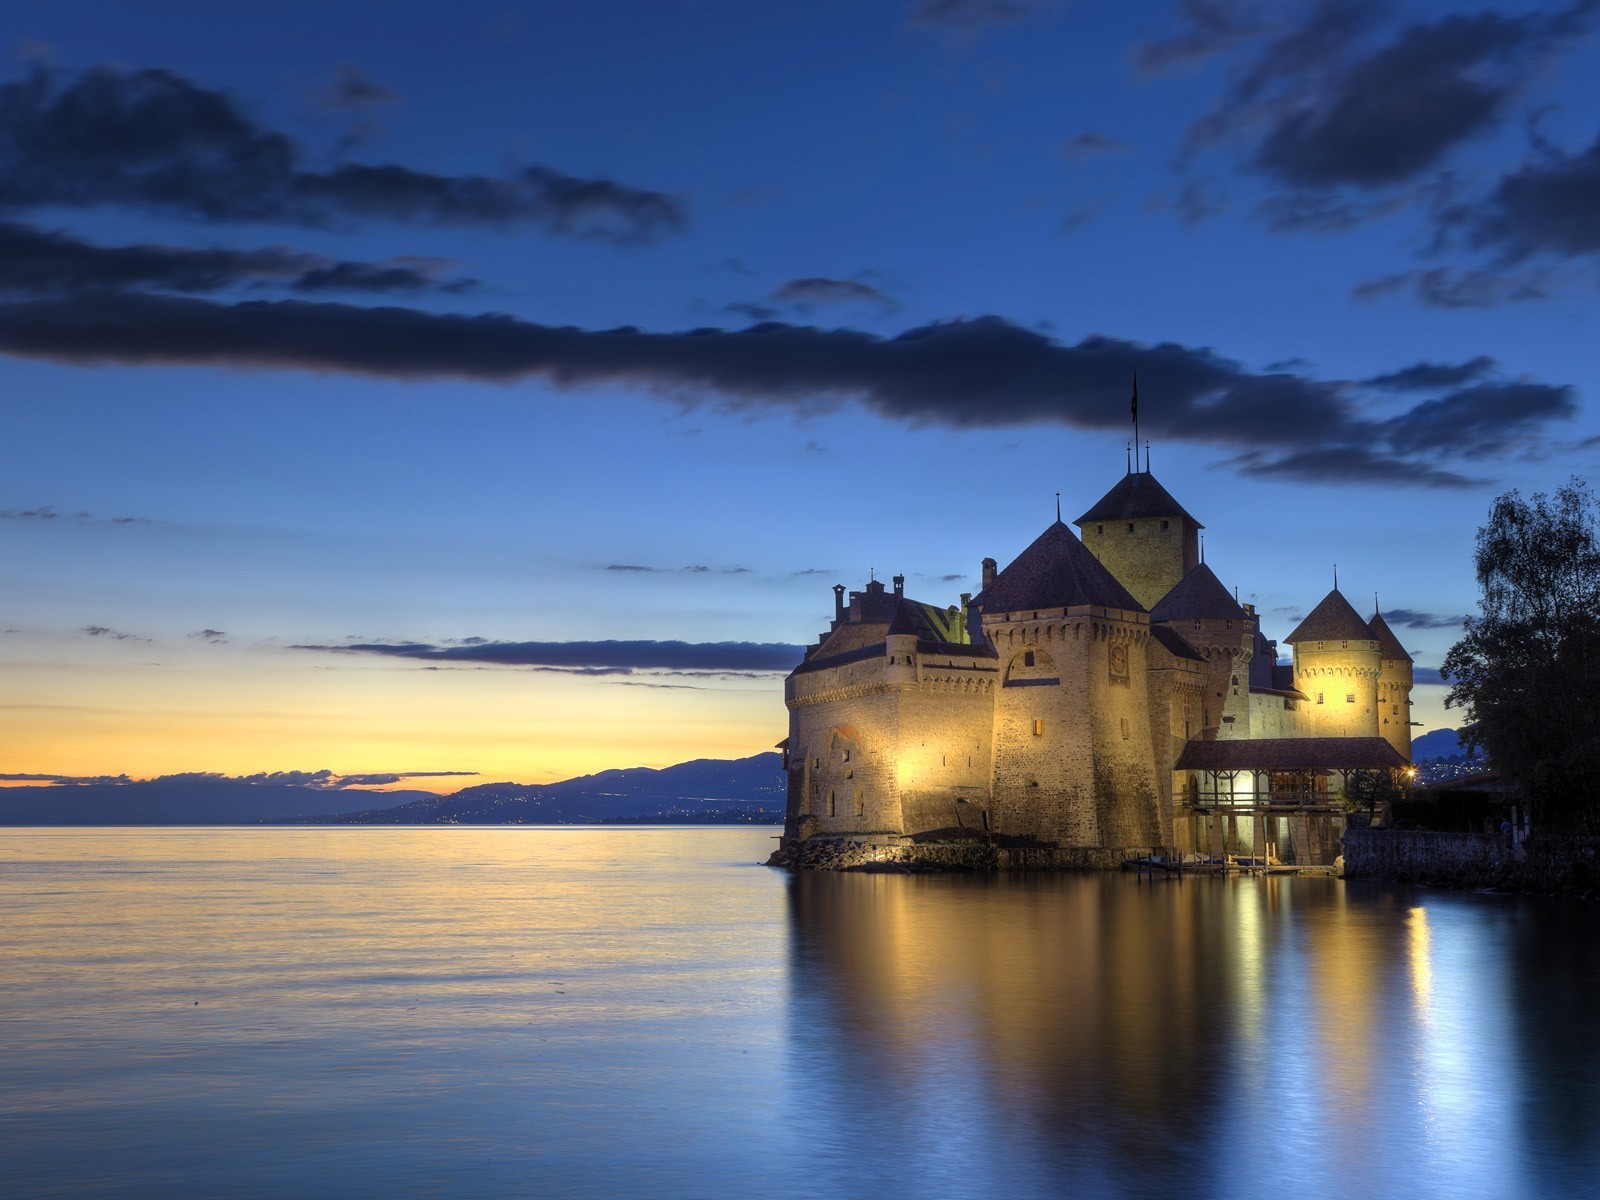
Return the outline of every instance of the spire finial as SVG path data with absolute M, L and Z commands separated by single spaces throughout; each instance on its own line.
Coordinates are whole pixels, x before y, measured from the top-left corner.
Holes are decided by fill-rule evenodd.
M 1333 587 L 1336 592 L 1338 589 L 1338 585 L 1337 564 L 1333 563 Z
M 875 582 L 875 568 L 869 566 L 869 582 Z
M 1145 472 L 1148 473 L 1150 469 L 1150 454 L 1149 456 L 1150 444 L 1148 440 L 1145 443 Z
M 1133 371 L 1133 385 L 1131 403 L 1131 417 L 1134 429 L 1133 447 L 1134 455 L 1134 471 L 1138 470 L 1139 432 L 1137 370 Z
M 1131 442 L 1126 445 L 1127 473 L 1131 474 L 1133 469 L 1132 464 L 1132 444 Z
M 1061 523 L 1061 517 L 1060 498 L 1061 494 L 1058 490 L 1055 494 L 1056 506 L 1056 522 Z
M 1374 594 L 1374 615 L 1377 616 L 1381 615 L 1381 610 L 1379 604 L 1378 592 L 1375 589 Z
M 1204 534 L 1203 532 L 1199 534 L 1199 543 L 1200 561 L 1203 565 L 1205 561 L 1205 551 Z

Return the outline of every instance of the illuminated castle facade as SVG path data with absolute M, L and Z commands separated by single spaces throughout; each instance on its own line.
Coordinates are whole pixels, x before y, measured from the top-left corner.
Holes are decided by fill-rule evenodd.
M 901 576 L 848 593 L 836 585 L 834 620 L 785 682 L 791 729 L 784 745 L 788 784 L 785 845 L 790 851 L 814 839 L 861 839 L 885 845 L 960 842 L 1102 852 L 1272 855 L 1285 862 L 1331 862 L 1343 829 L 1342 789 L 1350 770 L 1403 767 L 1409 762 L 1412 661 L 1380 614 L 1364 620 L 1335 587 L 1286 638 L 1294 663 L 1280 666 L 1251 605 L 1240 604 L 1200 557 L 1200 524 L 1146 471 L 1131 471 L 1069 528 L 1058 519 L 1003 569 L 984 559 L 981 592 L 945 609 L 906 597 Z

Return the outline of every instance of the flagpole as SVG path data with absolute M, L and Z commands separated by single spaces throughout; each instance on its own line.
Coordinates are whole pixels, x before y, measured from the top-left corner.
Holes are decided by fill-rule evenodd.
M 1131 403 L 1131 414 L 1134 431 L 1134 468 L 1138 470 L 1139 436 L 1138 397 L 1137 384 L 1137 370 L 1133 374 L 1133 387 Z

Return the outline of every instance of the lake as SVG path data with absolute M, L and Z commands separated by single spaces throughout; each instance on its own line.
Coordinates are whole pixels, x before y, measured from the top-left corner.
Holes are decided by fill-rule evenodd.
M 774 844 L 766 828 L 0 829 L 0 1194 L 32 1196 L 1073 1196 L 1600 1196 L 1600 907 L 1312 878 L 1145 880 L 1119 875 L 977 877 L 789 875 L 757 866 Z

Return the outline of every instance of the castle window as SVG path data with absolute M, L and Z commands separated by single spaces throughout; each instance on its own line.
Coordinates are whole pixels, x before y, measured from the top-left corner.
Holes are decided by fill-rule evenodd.
M 1129 720 L 1125 717 L 1121 719 L 1120 725 L 1122 738 L 1127 741 L 1131 735 Z
M 842 751 L 842 761 L 848 764 L 851 760 L 851 751 L 847 748 Z
M 1341 641 L 1341 649 L 1348 649 L 1349 644 L 1348 641 Z
M 1202 621 L 1199 619 L 1194 619 L 1194 629 L 1199 632 L 1202 628 Z
M 1031 651 L 1026 651 L 1023 656 L 1024 660 L 1023 665 L 1026 667 L 1033 667 L 1035 664 L 1035 652 Z
M 855 809 L 857 817 L 864 817 L 864 793 L 857 792 Z
M 1037 737 L 1042 736 L 1043 730 L 1043 723 L 1042 719 L 1035 719 L 1033 723 L 1033 735 Z
M 1392 705 L 1392 715 L 1398 715 L 1398 705 Z
M 1134 522 L 1127 522 L 1126 531 L 1127 533 L 1132 534 L 1135 530 L 1135 526 Z
M 828 805 L 829 807 L 828 815 L 831 817 L 836 816 L 836 810 L 837 806 L 836 801 L 836 792 L 830 789 Z
M 1160 526 L 1162 532 L 1168 531 L 1169 527 L 1169 520 L 1162 520 Z
M 1353 704 L 1356 702 L 1356 698 L 1355 694 L 1346 694 L 1346 704 Z
M 1231 686 L 1237 687 L 1239 683 L 1238 675 L 1232 675 L 1231 678 Z
M 1316 698 L 1316 704 L 1321 705 L 1324 703 L 1324 693 L 1318 691 Z
M 1097 535 L 1103 535 L 1104 531 L 1104 527 L 1102 523 L 1101 525 L 1096 525 L 1096 531 Z
M 1226 629 L 1232 630 L 1233 626 L 1233 619 L 1226 619 Z

